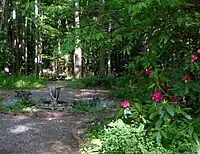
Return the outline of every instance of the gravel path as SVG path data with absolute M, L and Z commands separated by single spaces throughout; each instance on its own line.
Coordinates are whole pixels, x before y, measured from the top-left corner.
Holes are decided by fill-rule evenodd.
M 67 118 L 57 119 L 32 117 L 32 118 L 27 117 L 11 116 L 0 115 L 0 122 L 1 126 L 0 133 L 0 154 L 72 154 L 79 150 L 80 142 L 82 142 L 81 138 L 76 134 L 79 125 L 84 122 L 85 117 L 79 118 Z
M 32 117 L 12 116 L 0 114 L 0 126 L 1 124 L 0 133 L 0 154 L 73 154 L 77 152 L 80 148 L 82 142 L 83 130 L 93 123 L 91 117 L 69 117 L 57 119 L 37 117 Z M 76 89 L 72 89 L 64 87 L 61 91 L 60 100 L 66 100 L 71 101 L 75 99 L 86 99 L 96 97 L 103 97 L 106 92 L 107 91 L 97 90 L 81 89 L 83 90 Z M 36 100 L 42 97 L 49 97 L 48 88 L 42 88 L 44 89 L 33 90 L 29 90 L 32 92 L 32 96 Z M 0 90 L 0 94 L 7 94 L 12 95 L 16 93 L 12 90 Z M 54 82 L 48 85 L 58 84 Z M 80 131 L 82 133 L 76 133 Z

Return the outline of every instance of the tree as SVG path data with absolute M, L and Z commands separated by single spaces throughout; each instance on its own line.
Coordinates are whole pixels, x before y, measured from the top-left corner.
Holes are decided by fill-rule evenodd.
M 78 30 L 80 27 L 79 11 L 79 0 L 75 0 L 74 3 L 75 1 L 75 19 L 76 35 L 76 44 L 74 54 L 74 74 L 75 78 L 80 78 L 82 73 L 82 51 L 80 45 L 79 31 Z

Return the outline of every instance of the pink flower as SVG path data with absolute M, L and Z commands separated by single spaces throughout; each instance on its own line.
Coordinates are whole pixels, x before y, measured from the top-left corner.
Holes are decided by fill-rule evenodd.
M 198 49 L 197 52 L 198 53 L 200 54 L 200 49 Z
M 125 100 L 121 103 L 121 107 L 126 108 L 130 107 L 130 103 L 127 101 Z
M 152 100 L 156 102 L 160 102 L 163 98 L 163 95 L 159 92 L 154 92 L 152 95 Z
M 190 60 L 193 62 L 197 60 L 198 58 L 198 56 L 192 54 L 190 57 Z
M 149 76 L 153 71 L 150 69 L 146 69 L 145 74 L 145 75 Z

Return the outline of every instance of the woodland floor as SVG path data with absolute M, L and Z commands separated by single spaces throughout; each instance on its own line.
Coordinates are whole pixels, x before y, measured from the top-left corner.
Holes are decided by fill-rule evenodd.
M 94 117 L 88 116 L 67 117 L 59 118 L 47 118 L 37 117 L 17 116 L 13 116 L 0 114 L 0 122 L 1 126 L 0 133 L 0 154 L 71 154 L 75 153 L 79 150 L 82 143 L 83 143 L 84 133 L 95 121 Z M 86 99 L 96 97 L 104 98 L 106 90 L 76 89 L 71 89 L 64 86 L 61 91 L 60 99 L 71 101 L 79 99 Z M 32 95 L 35 99 L 43 97 L 48 96 L 48 86 L 51 85 L 56 85 L 65 86 L 67 82 L 51 82 L 46 88 L 34 90 L 30 90 L 32 93 Z M 5 93 L 11 95 L 15 94 L 13 90 L 0 90 L 0 94 Z

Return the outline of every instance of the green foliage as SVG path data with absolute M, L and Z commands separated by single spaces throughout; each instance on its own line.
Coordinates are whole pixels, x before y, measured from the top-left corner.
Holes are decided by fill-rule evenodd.
M 116 153 L 123 154 L 133 153 L 138 154 L 143 153 L 141 154 L 154 153 L 156 154 L 161 153 L 167 153 L 168 151 L 161 146 L 157 146 L 154 141 L 149 139 L 148 135 L 144 129 L 144 125 L 138 125 L 136 124 L 132 125 L 128 125 L 124 124 L 121 120 L 118 120 L 118 121 L 114 123 L 110 123 L 106 129 L 105 128 L 105 133 L 103 138 L 102 141 L 102 150 L 101 148 L 102 153 L 111 153 L 109 154 Z
M 0 100 L 4 99 L 7 95 L 5 94 L 0 94 Z
M 129 84 L 133 82 L 133 78 L 132 80 L 131 77 L 126 76 L 128 77 L 122 76 L 123 77 L 108 76 L 102 77 L 92 76 L 88 76 L 80 79 L 75 79 L 67 82 L 67 86 L 73 88 L 105 88 L 111 89 L 112 88 L 120 88 L 122 89 L 131 85 Z
M 34 76 L 11 76 L 1 75 L 0 78 L 0 88 L 3 89 L 26 89 L 37 88 L 41 88 L 45 86 L 45 82 L 44 80 Z
M 104 129 L 104 132 L 100 131 L 95 135 L 93 136 L 93 140 L 91 140 L 90 145 L 90 146 L 81 151 L 82 154 L 95 153 L 107 153 L 112 154 L 116 153 L 123 154 L 149 154 L 147 153 L 156 154 L 161 154 L 165 153 L 168 154 L 172 154 L 193 153 L 193 154 L 197 153 L 197 149 L 196 145 L 192 144 L 187 140 L 188 136 L 181 131 L 180 133 L 175 127 L 171 126 L 168 130 L 168 134 L 169 134 L 165 141 L 161 144 L 157 144 L 153 139 L 153 135 L 146 130 L 144 124 L 136 123 L 130 125 L 123 123 L 123 121 L 119 119 L 118 121 L 112 122 L 107 125 Z
M 34 105 L 30 102 L 32 101 L 26 100 L 22 100 L 24 101 L 20 101 L 16 102 L 16 104 L 12 106 L 7 106 L 0 104 L 0 110 L 8 112 L 21 113 L 28 113 L 32 112 L 28 109 L 32 106 Z
M 75 79 L 67 81 L 67 87 L 71 88 L 80 89 L 86 88 L 86 87 L 82 80 L 80 79 Z
M 72 103 L 74 104 L 72 109 L 69 111 L 72 113 L 81 113 L 86 114 L 84 113 L 88 114 L 86 113 L 91 114 L 99 114 L 105 111 L 113 108 L 114 106 L 115 108 L 115 102 L 106 102 L 110 104 L 105 104 L 106 106 L 99 104 L 102 103 L 95 100 L 86 101 L 88 100 L 85 101 L 79 101 Z
M 173 149 L 173 152 L 174 154 L 179 153 L 197 153 L 197 148 L 196 144 L 187 139 L 191 138 L 191 135 L 187 133 L 186 133 L 184 129 L 176 126 L 175 125 L 171 125 L 167 130 L 166 135 L 167 133 L 167 137 L 165 137 L 162 143 L 163 146 L 168 149 Z

